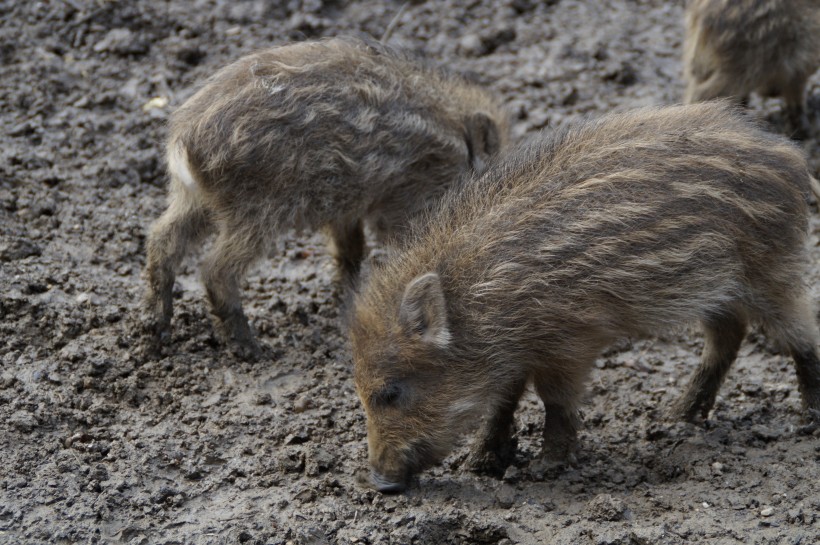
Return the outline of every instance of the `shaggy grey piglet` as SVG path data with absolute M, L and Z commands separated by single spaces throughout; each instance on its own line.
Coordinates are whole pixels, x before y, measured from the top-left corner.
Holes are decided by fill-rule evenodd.
M 706 340 L 701 362 L 673 413 L 687 421 L 707 414 L 750 324 L 758 324 L 784 345 L 794 359 L 800 391 L 808 412 L 820 411 L 820 362 L 817 349 L 818 332 L 804 280 L 807 262 L 808 199 L 813 183 L 803 154 L 785 138 L 764 132 L 722 101 L 694 105 L 644 109 L 585 122 L 518 147 L 459 192 L 452 192 L 405 249 L 374 270 L 355 298 L 350 328 L 357 390 L 366 411 L 370 466 L 374 485 L 385 492 L 403 491 L 412 475 L 442 460 L 452 450 L 463 427 L 487 416 L 469 461 L 473 468 L 501 475 L 516 448 L 512 435 L 516 406 L 528 382 L 532 382 L 545 408 L 544 455 L 563 460 L 575 446 L 579 404 L 595 359 L 618 338 L 645 336 L 699 321 Z
M 492 96 L 474 84 L 377 43 L 350 38 L 298 43 L 252 53 L 219 71 L 171 116 L 167 153 L 170 181 L 168 210 L 153 224 L 148 239 L 143 323 L 154 342 L 168 337 L 172 312 L 172 290 L 176 270 L 186 253 L 214 230 L 217 240 L 203 261 L 202 276 L 219 336 L 243 355 L 252 356 L 259 350 L 241 305 L 239 283 L 252 263 L 266 252 L 276 236 L 286 230 L 327 229 L 332 239 L 342 278 L 348 285 L 355 280 L 365 248 L 363 222 L 368 221 L 381 243 L 400 240 L 410 219 L 431 206 L 451 183 L 472 169 L 478 169 L 505 144 L 509 133 L 506 116 Z
M 754 91 L 765 97 L 783 96 L 790 131 L 802 137 L 808 132 L 805 91 L 807 81 L 820 65 L 820 0 L 689 0 L 686 10 L 686 34 L 684 48 L 684 70 L 687 83 L 685 102 L 689 103 L 723 97 L 732 97 L 745 103 Z

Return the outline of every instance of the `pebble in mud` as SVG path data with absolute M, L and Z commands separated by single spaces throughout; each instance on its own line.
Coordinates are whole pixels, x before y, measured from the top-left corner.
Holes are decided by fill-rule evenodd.
M 293 403 L 293 408 L 294 412 L 298 413 L 302 413 L 314 407 L 313 401 L 308 395 L 303 395 L 296 399 Z
M 597 521 L 607 521 L 611 522 L 623 520 L 629 520 L 632 514 L 622 500 L 609 494 L 599 494 L 588 503 L 585 511 L 588 520 Z
M 479 36 L 475 34 L 466 34 L 459 40 L 458 49 L 460 53 L 466 56 L 470 56 L 477 57 L 482 55 L 486 52 L 486 48 L 483 42 Z
M 515 503 L 516 491 L 514 487 L 507 484 L 502 484 L 496 493 L 496 499 L 500 507 L 504 509 L 508 509 L 512 507 Z
M 30 431 L 38 425 L 38 422 L 36 418 L 31 412 L 20 410 L 12 414 L 8 418 L 8 423 L 19 430 L 25 432 Z
M 41 256 L 43 250 L 37 245 L 28 240 L 20 238 L 0 243 L 0 262 L 7 262 L 19 260 L 31 257 Z
M 253 400 L 255 405 L 264 406 L 275 406 L 271 394 L 267 392 L 260 392 L 255 395 Z

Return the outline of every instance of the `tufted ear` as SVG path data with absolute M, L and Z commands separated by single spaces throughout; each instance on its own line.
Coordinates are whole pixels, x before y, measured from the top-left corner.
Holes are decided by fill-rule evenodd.
M 488 159 L 500 151 L 501 145 L 501 139 L 497 125 L 487 114 L 481 112 L 472 115 L 468 120 L 466 125 L 467 131 L 467 142 L 470 161 L 471 165 L 475 171 L 481 172 L 484 168 Z
M 412 280 L 407 286 L 404 293 L 400 308 L 399 318 L 402 325 L 408 333 L 419 335 L 423 341 L 444 349 L 449 345 L 451 336 L 449 331 L 445 299 L 438 274 L 431 272 L 419 276 Z

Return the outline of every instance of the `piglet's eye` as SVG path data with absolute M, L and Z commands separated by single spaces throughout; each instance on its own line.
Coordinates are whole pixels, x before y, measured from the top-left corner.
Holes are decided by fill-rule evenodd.
M 394 383 L 386 385 L 373 394 L 373 401 L 377 404 L 383 406 L 394 406 L 399 402 L 402 395 L 402 388 L 397 384 Z

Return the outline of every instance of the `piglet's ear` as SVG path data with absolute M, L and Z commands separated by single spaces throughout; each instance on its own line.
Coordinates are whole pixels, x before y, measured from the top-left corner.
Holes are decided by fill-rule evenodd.
M 426 342 L 442 348 L 449 346 L 451 335 L 448 327 L 447 314 L 445 300 L 438 274 L 431 272 L 417 277 L 408 284 L 405 290 L 401 304 L 399 317 L 402 325 L 408 333 L 418 335 Z
M 488 160 L 500 151 L 501 145 L 501 139 L 497 125 L 486 113 L 476 113 L 467 120 L 467 143 L 470 163 L 474 170 L 479 173 L 483 171 Z

